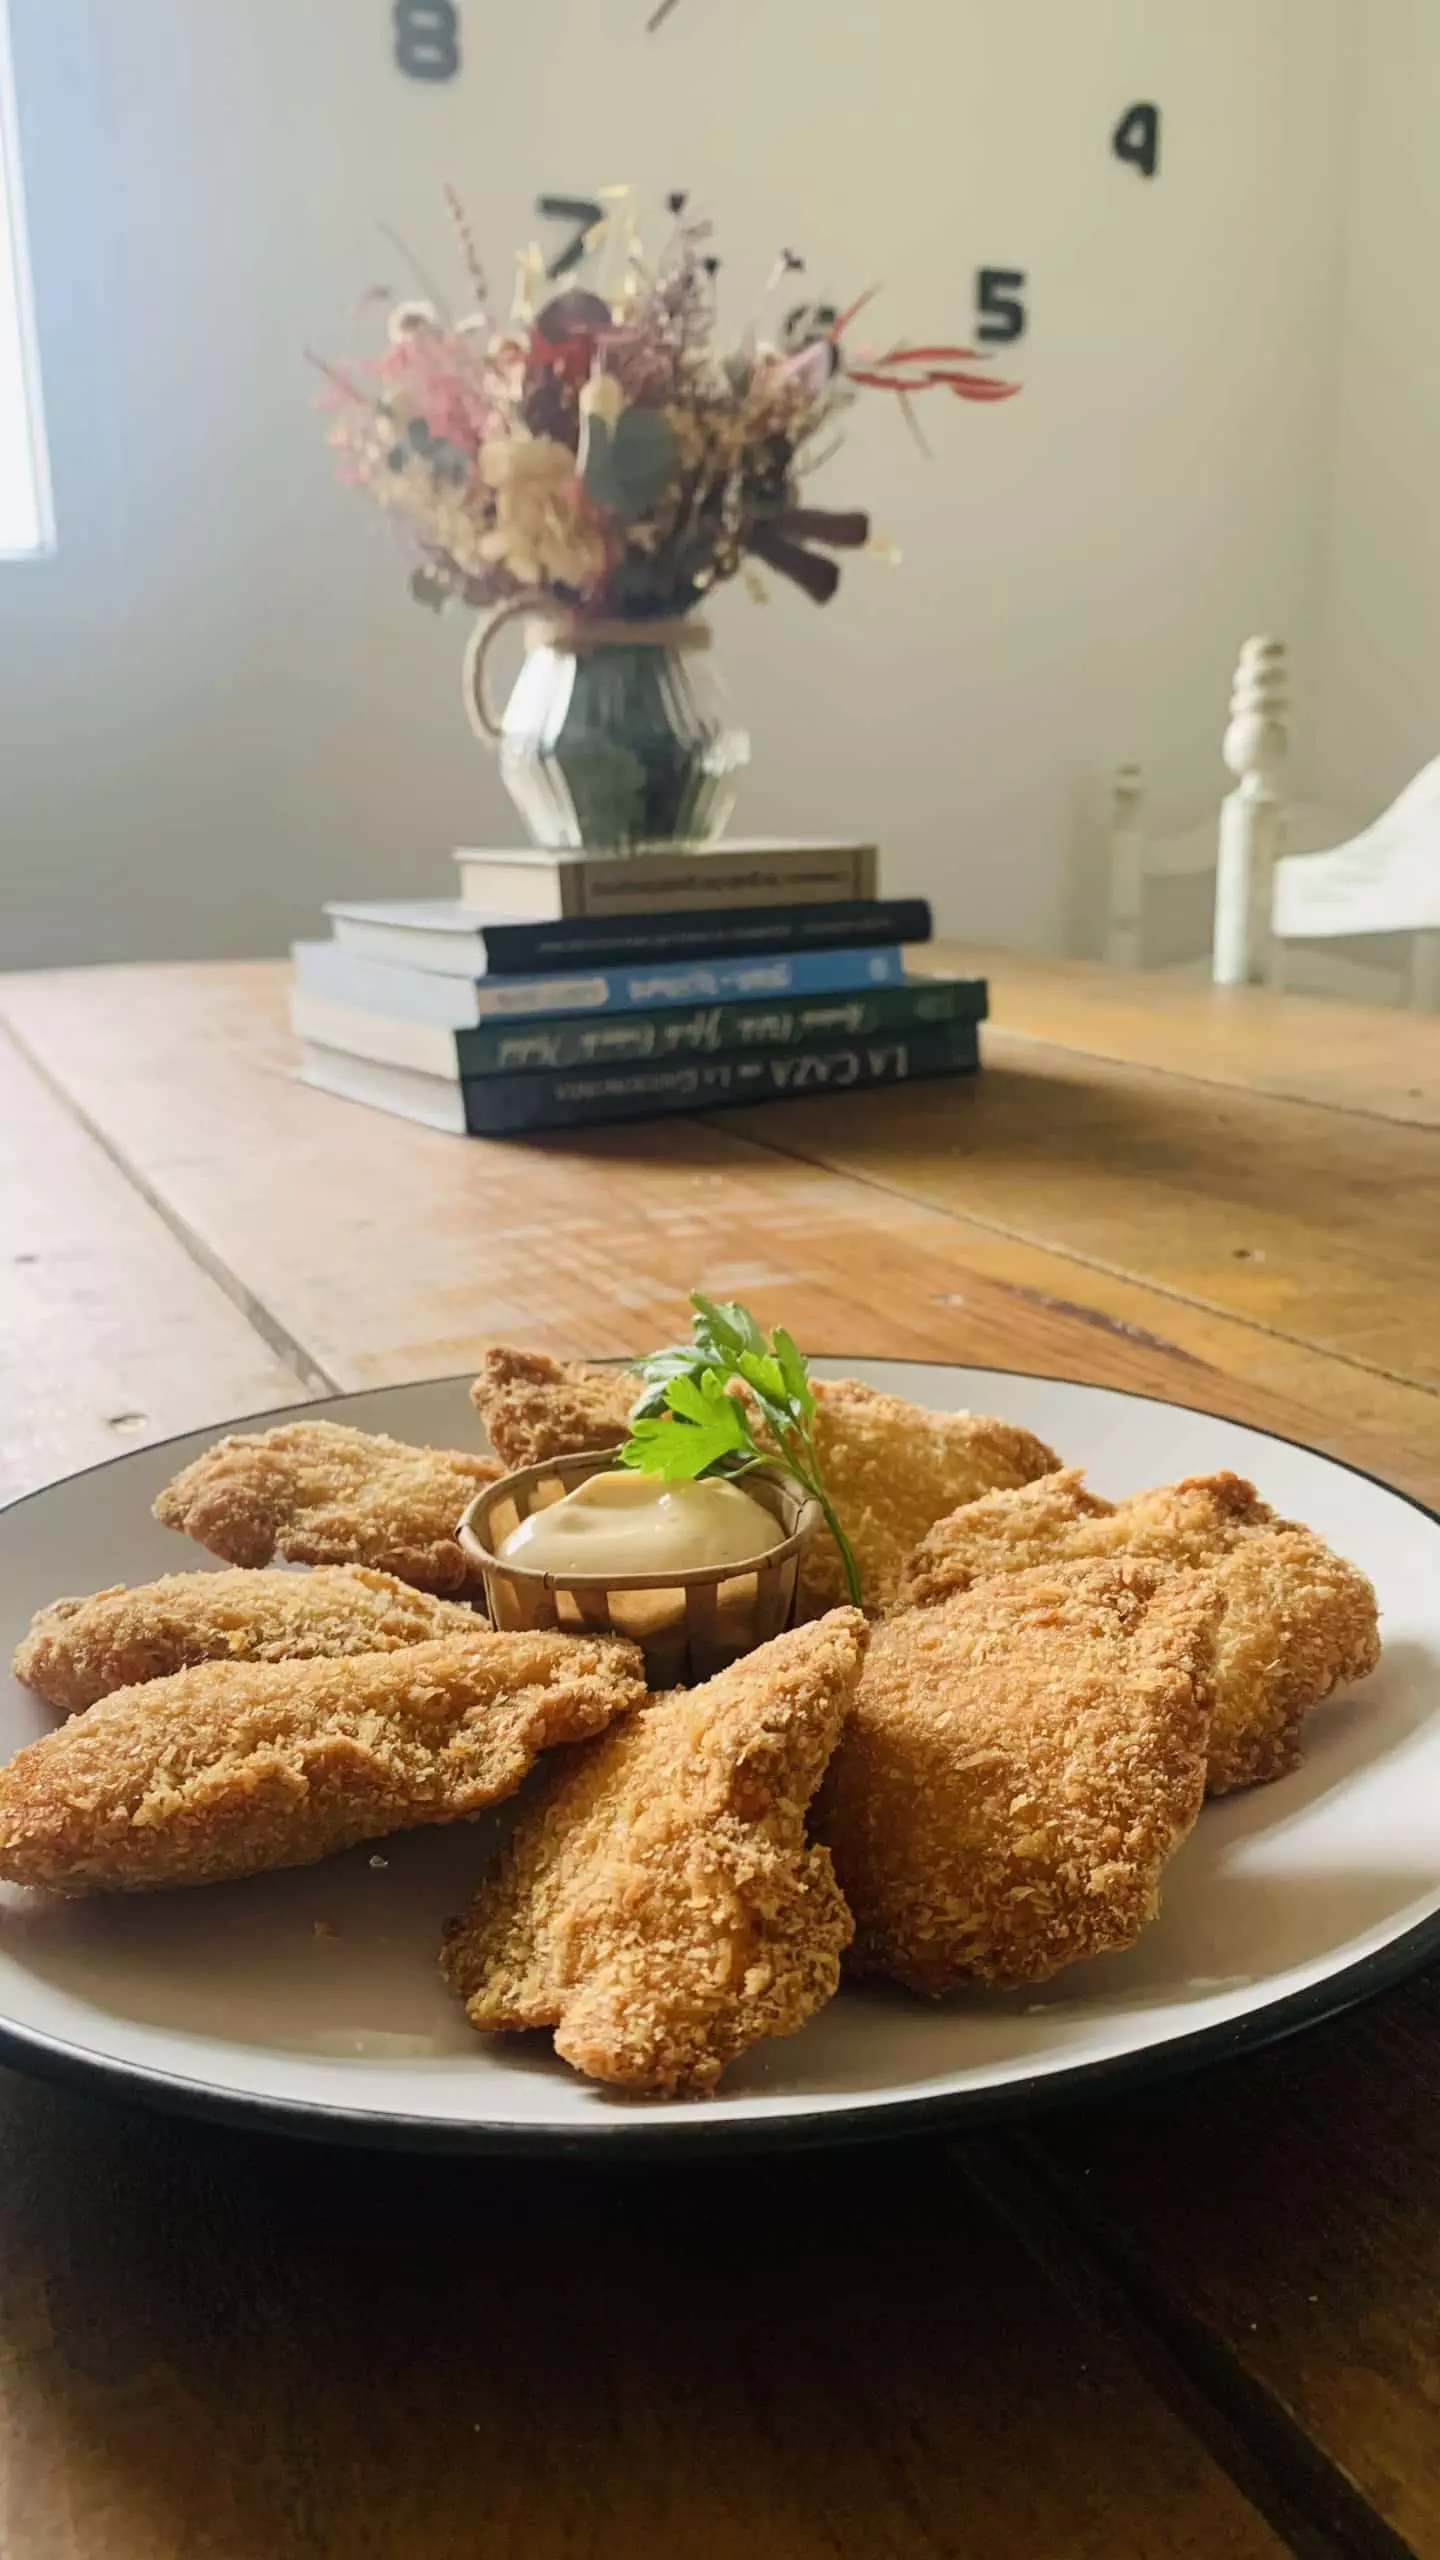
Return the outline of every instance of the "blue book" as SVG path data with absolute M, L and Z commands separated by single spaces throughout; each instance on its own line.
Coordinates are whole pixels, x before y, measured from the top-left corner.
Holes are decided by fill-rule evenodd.
M 624 1011 L 757 997 L 829 995 L 904 984 L 906 972 L 901 947 L 785 953 L 573 970 L 564 974 L 476 979 L 364 958 L 333 943 L 303 942 L 292 947 L 298 985 L 347 1005 L 459 1030 L 499 1017 L 562 1016 L 604 1011 Z
M 977 1029 L 972 1021 L 925 1027 L 901 1038 L 825 1044 L 812 1048 L 594 1069 L 529 1072 L 455 1079 L 307 1043 L 302 1053 L 301 1080 L 346 1099 L 379 1107 L 455 1134 L 501 1137 L 667 1114 L 707 1112 L 721 1107 L 973 1073 L 979 1065 Z
M 932 916 L 928 902 L 919 898 L 842 900 L 815 904 L 527 920 L 490 918 L 454 900 L 327 902 L 336 943 L 356 956 L 476 979 L 629 967 L 648 961 L 665 963 L 793 952 L 848 951 L 924 942 L 932 937 Z

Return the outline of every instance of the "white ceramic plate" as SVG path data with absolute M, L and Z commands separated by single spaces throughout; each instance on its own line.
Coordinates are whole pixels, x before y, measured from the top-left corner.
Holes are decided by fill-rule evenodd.
M 1108 1495 L 1224 1466 L 1251 1477 L 1280 1512 L 1305 1519 L 1374 1577 L 1383 1608 L 1384 1660 L 1371 1679 L 1315 1713 L 1303 1767 L 1285 1781 L 1211 1805 L 1167 1873 L 1163 1915 L 1131 1951 L 1078 1966 L 1031 1993 L 961 1995 L 935 2007 L 883 1989 L 848 1989 L 798 2036 L 754 2048 L 706 2102 L 645 2103 L 580 2081 L 539 2038 L 480 2039 L 438 1977 L 440 1925 L 464 1903 L 496 1822 L 412 1833 L 304 1870 L 182 1893 L 70 1904 L 0 1887 L 0 2057 L 200 2112 L 324 2137 L 452 2148 L 708 2147 L 857 2139 L 982 2112 L 1023 2109 L 1266 2042 L 1349 2005 L 1416 1968 L 1440 1945 L 1440 1521 L 1409 1499 L 1320 1454 L 1227 1421 L 1112 1390 L 993 1371 L 888 1362 L 825 1362 L 817 1371 L 857 1375 L 932 1407 L 994 1411 L 1033 1428 Z M 34 1609 L 56 1595 L 145 1579 L 206 1561 L 148 1517 L 160 1484 L 218 1435 L 214 1428 L 60 1482 L 0 1514 L 0 1660 L 7 1658 Z M 478 1445 L 464 1379 L 353 1396 L 301 1409 L 435 1445 Z M 6 1756 L 50 1722 L 48 1710 L 0 1673 L 0 1743 Z

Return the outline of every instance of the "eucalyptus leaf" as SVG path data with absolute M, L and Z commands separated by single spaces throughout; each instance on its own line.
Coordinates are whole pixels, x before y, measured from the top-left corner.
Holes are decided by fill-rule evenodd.
M 632 406 L 623 411 L 613 428 L 594 416 L 587 420 L 584 484 L 594 503 L 628 521 L 642 517 L 653 508 L 678 470 L 679 442 L 668 419 L 659 411 Z
M 469 477 L 469 465 L 462 449 L 451 441 L 437 438 L 430 443 L 426 456 L 437 478 L 459 485 L 463 484 Z

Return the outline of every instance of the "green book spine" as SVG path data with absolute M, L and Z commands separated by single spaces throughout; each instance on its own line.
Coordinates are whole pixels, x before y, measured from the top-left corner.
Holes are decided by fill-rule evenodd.
M 917 979 L 909 984 L 831 996 L 759 998 L 645 1011 L 491 1021 L 456 1033 L 457 1064 L 462 1079 L 562 1070 L 653 1065 L 737 1054 L 776 1053 L 859 1041 L 921 1029 L 975 1023 L 984 1018 L 987 990 L 982 980 Z
M 736 1105 L 901 1083 L 920 1078 L 967 1073 L 978 1067 L 978 1032 L 971 1021 L 852 1042 L 617 1067 L 589 1067 L 465 1080 L 463 1089 L 469 1134 L 498 1136 L 676 1113 L 695 1113 Z

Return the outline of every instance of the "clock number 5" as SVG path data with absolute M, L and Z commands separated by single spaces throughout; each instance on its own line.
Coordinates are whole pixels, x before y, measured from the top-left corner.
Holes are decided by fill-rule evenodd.
M 1028 324 L 1028 317 L 1021 296 L 1028 280 L 1025 271 L 986 268 L 978 271 L 976 279 L 976 309 L 980 319 L 976 334 L 979 343 L 988 345 L 1013 343 L 1023 336 Z
M 412 78 L 439 82 L 455 77 L 460 65 L 458 12 L 454 0 L 395 0 L 392 12 L 397 67 Z
M 1115 129 L 1112 139 L 1112 148 L 1117 158 L 1134 166 L 1147 178 L 1154 178 L 1158 173 L 1160 149 L 1160 108 L 1152 103 L 1139 103 L 1128 108 Z

